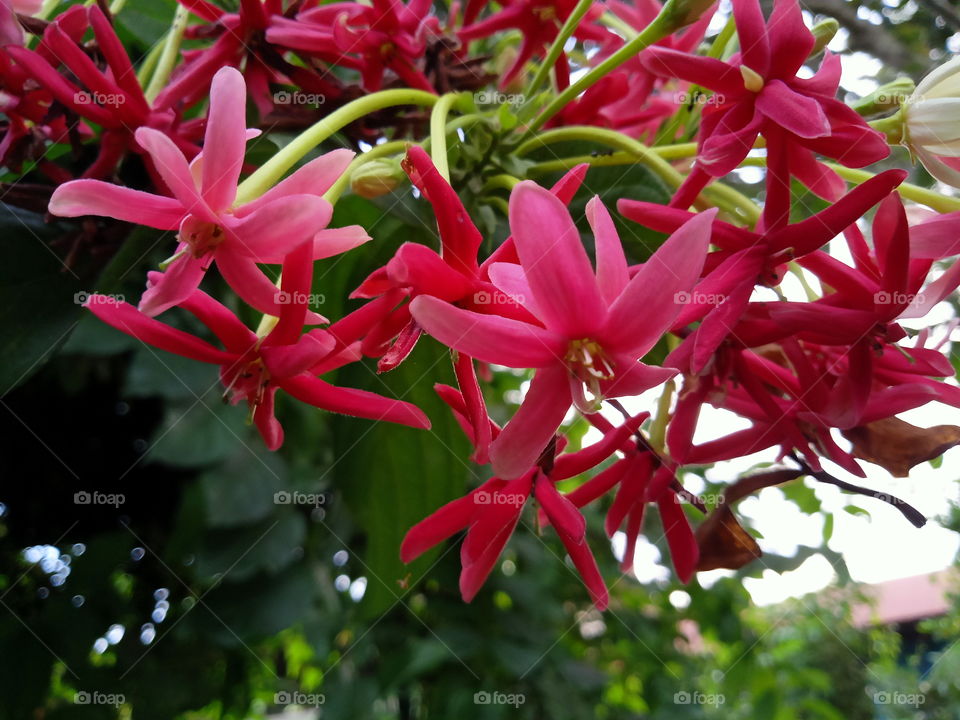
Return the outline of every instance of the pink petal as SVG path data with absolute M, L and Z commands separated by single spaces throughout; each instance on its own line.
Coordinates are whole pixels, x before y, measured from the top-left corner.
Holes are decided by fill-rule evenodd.
M 591 596 L 595 606 L 600 610 L 605 610 L 609 602 L 609 594 L 589 545 L 585 542 L 576 543 L 561 532 L 560 537 Z
M 597 195 L 586 204 L 586 216 L 595 237 L 596 257 L 596 275 L 601 295 L 608 305 L 613 303 L 629 282 L 629 275 L 627 263 L 620 240 L 610 214 Z
M 703 266 L 711 235 L 711 225 L 718 213 L 714 208 L 696 215 L 668 238 L 641 268 L 611 307 L 603 332 L 606 348 L 628 351 L 638 358 L 646 353 L 672 324 L 680 311 Z
M 103 216 L 165 230 L 177 230 L 186 212 L 178 200 L 96 180 L 82 179 L 67 182 L 57 187 L 51 197 L 48 209 L 52 214 L 63 217 L 80 217 L 86 215 Z
M 117 302 L 111 298 L 104 296 L 92 295 L 85 306 L 95 315 L 109 325 L 147 344 L 197 361 L 215 364 L 229 364 L 236 361 L 236 355 L 219 350 L 211 345 L 183 331 L 171 327 L 140 312 L 130 304 Z
M 178 252 L 186 248 L 186 253 L 168 266 L 142 295 L 138 308 L 142 312 L 151 317 L 155 316 L 174 306 L 178 305 L 189 297 L 198 287 L 207 269 L 204 259 L 195 258 L 184 243 L 178 247 Z
M 614 379 L 601 381 L 600 386 L 602 396 L 610 398 L 637 395 L 649 389 L 660 385 L 676 375 L 678 371 L 674 368 L 653 366 L 644 364 L 634 359 L 633 354 L 629 355 L 614 355 Z
M 770 73 L 772 77 L 793 77 L 806 60 L 815 43 L 814 37 L 804 22 L 799 2 L 795 0 L 776 0 L 767 26 L 770 46 L 773 50 Z
M 237 208 L 235 214 L 239 217 L 243 217 L 253 211 L 279 198 L 291 195 L 321 195 L 327 191 L 348 167 L 354 156 L 352 151 L 345 149 L 339 149 L 324 154 L 303 166 L 256 199 Z
M 336 344 L 335 338 L 327 332 L 322 330 L 314 330 L 301 336 L 296 343 L 289 345 L 264 345 L 260 350 L 260 354 L 268 371 L 275 377 L 289 377 L 306 371 L 326 357 L 334 348 Z
M 187 162 L 182 153 L 170 139 L 160 131 L 146 127 L 136 129 L 135 135 L 136 141 L 151 157 L 160 177 L 187 212 L 197 215 L 207 222 L 218 223 L 218 218 L 201 196 L 196 187 Z
M 371 239 L 365 230 L 359 225 L 353 225 L 340 228 L 328 228 L 318 231 L 314 236 L 313 260 L 317 260 L 332 257 L 346 252 L 367 242 Z
M 369 392 L 357 389 L 336 387 L 316 378 L 303 374 L 294 377 L 278 379 L 278 384 L 292 396 L 302 401 L 331 412 L 380 421 L 392 422 L 420 429 L 430 429 L 430 421 L 418 407 L 406 402 L 388 398 Z
M 679 499 L 674 493 L 667 491 L 657 502 L 663 526 L 671 553 L 671 558 L 679 580 L 684 583 L 689 582 L 695 572 L 699 557 L 699 549 L 693 532 L 686 517 Z
M 571 404 L 566 367 L 555 365 L 537 371 L 520 407 L 491 446 L 490 454 L 494 471 L 498 476 L 506 479 L 518 477 L 532 468 L 550 440 L 554 436 Z
M 550 331 L 519 321 L 492 315 L 487 315 L 461 309 L 429 296 L 421 296 L 414 299 L 410 305 L 410 311 L 420 326 L 443 344 L 485 362 L 520 368 L 540 368 L 559 364 L 566 352 L 566 342 Z
M 233 203 L 242 166 L 246 141 L 245 107 L 246 103 L 246 89 L 243 77 L 239 71 L 229 66 L 222 68 L 214 75 L 210 89 L 210 102 L 203 145 L 202 194 L 209 206 L 216 211 L 224 210 Z
M 535 316 L 540 317 L 541 313 L 522 267 L 513 263 L 498 262 L 490 265 L 488 271 L 491 282 L 501 291 L 507 295 L 518 304 L 523 306 Z
M 648 71 L 660 76 L 673 77 L 703 86 L 723 95 L 734 97 L 745 92 L 742 75 L 737 67 L 717 59 L 699 56 L 664 47 L 652 46 L 641 55 L 641 62 Z
M 571 338 L 591 337 L 602 323 L 606 312 L 589 259 L 581 241 L 579 233 L 563 203 L 548 191 L 528 180 L 518 184 L 511 194 L 509 207 L 510 225 L 524 271 L 546 325 Z
M 433 250 L 422 244 L 408 242 L 401 245 L 386 266 L 388 277 L 399 287 L 411 287 L 415 293 L 427 294 L 451 302 L 459 299 L 470 293 L 474 285 L 473 279 L 465 276 L 450 266 Z
M 230 234 L 229 241 L 217 249 L 218 256 L 227 249 L 231 252 L 237 252 L 258 262 L 271 264 L 282 262 L 285 256 L 311 238 L 328 223 L 332 214 L 332 206 L 320 197 L 311 195 L 292 195 L 277 199 L 260 207 L 251 213 L 238 220 L 233 219 L 224 226 Z
M 275 407 L 276 386 L 270 385 L 265 389 L 253 415 L 254 423 L 261 435 L 268 450 L 274 451 L 281 447 L 284 437 L 284 432 L 274 413 Z
M 733 0 L 733 10 L 740 47 L 741 63 L 763 76 L 767 76 L 770 65 L 771 50 L 765 21 L 758 0 Z
M 465 496 L 451 501 L 412 527 L 405 536 L 400 546 L 400 558 L 405 563 L 409 563 L 428 550 L 466 528 L 478 506 L 475 501 L 476 492 L 487 492 L 497 482 L 496 478 L 487 481 L 477 489 Z
M 756 109 L 789 132 L 803 138 L 817 138 L 830 135 L 831 127 L 823 108 L 816 99 L 801 94 L 793 90 L 780 80 L 768 81 L 756 99 Z
M 279 317 L 283 307 L 279 302 L 279 291 L 276 285 L 264 275 L 253 260 L 229 252 L 218 254 L 216 259 L 218 268 L 225 281 L 244 301 L 260 312 Z
M 553 482 L 541 475 L 538 479 L 535 486 L 535 495 L 537 500 L 541 505 L 551 525 L 556 529 L 559 534 L 576 543 L 583 542 L 586 529 L 586 522 L 584 517 L 568 499 L 558 492 Z

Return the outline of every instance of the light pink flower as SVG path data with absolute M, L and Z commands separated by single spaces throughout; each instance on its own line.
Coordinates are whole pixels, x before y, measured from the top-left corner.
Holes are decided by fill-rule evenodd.
M 184 301 L 198 286 L 213 260 L 230 286 L 249 304 L 265 314 L 280 315 L 276 287 L 257 267 L 257 263 L 280 263 L 289 252 L 312 240 L 311 261 L 337 254 L 370 239 L 359 226 L 324 231 L 333 210 L 321 196 L 348 166 L 353 154 L 346 150 L 336 150 L 315 159 L 257 199 L 236 207 L 235 202 L 246 142 L 260 133 L 245 128 L 246 89 L 240 72 L 224 66 L 213 79 L 203 151 L 190 164 L 167 134 L 143 126 L 136 131 L 136 140 L 151 157 L 162 180 L 174 197 L 166 197 L 94 180 L 76 180 L 58 187 L 50 200 L 50 213 L 63 216 L 101 215 L 166 230 L 179 229 L 179 245 L 161 278 L 144 293 L 138 309 L 152 317 Z

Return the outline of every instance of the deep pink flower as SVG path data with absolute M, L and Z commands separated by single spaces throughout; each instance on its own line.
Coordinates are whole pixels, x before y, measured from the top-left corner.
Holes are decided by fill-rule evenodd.
M 520 302 L 541 324 L 461 309 L 432 296 L 421 295 L 410 304 L 413 316 L 426 331 L 445 344 L 482 361 L 518 368 L 536 368 L 535 376 L 523 404 L 490 448 L 495 473 L 502 478 L 515 478 L 533 465 L 573 403 L 584 412 L 595 412 L 601 398 L 638 394 L 670 378 L 676 370 L 646 366 L 640 361 L 673 322 L 682 307 L 677 294 L 689 291 L 699 276 L 708 245 L 714 210 L 700 214 L 665 242 L 632 279 L 612 220 L 597 197 L 588 204 L 588 217 L 596 238 L 597 267 L 594 271 L 566 206 L 548 191 L 526 180 L 515 187 L 510 200 L 510 223 L 520 264 L 496 263 L 490 267 L 490 277 L 500 289 Z
M 472 22 L 458 32 L 460 39 L 466 43 L 509 29 L 518 29 L 522 36 L 522 44 L 515 60 L 503 76 L 499 85 L 506 88 L 532 57 L 544 55 L 577 4 L 575 0 L 504 0 L 501 9 L 483 20 Z M 603 44 L 622 44 L 621 38 L 595 22 L 603 12 L 603 7 L 598 3 L 581 20 L 573 36 L 580 40 L 589 40 Z M 565 54 L 561 53 L 554 68 L 558 85 L 562 88 L 569 85 L 569 67 Z
M 44 0 L 0 0 L 0 46 L 14 44 L 19 45 L 23 43 L 23 30 L 16 16 L 17 14 L 32 15 L 36 14 L 41 8 Z
M 219 365 L 225 396 L 233 403 L 246 402 L 253 421 L 269 449 L 276 450 L 283 443 L 283 429 L 274 414 L 275 395 L 279 389 L 304 402 L 329 411 L 376 420 L 383 420 L 426 429 L 431 425 L 423 412 L 409 403 L 384 397 L 362 390 L 336 387 L 323 381 L 318 376 L 359 358 L 359 347 L 355 339 L 344 342 L 344 328 L 316 329 L 300 335 L 305 306 L 297 302 L 286 303 L 274 328 L 264 337 L 258 337 L 224 306 L 202 291 L 196 289 L 179 305 L 199 319 L 224 346 L 220 349 L 203 340 L 148 316 L 127 303 L 117 302 L 106 296 L 92 295 L 86 306 L 107 324 L 152 346 L 198 361 Z M 285 264 L 283 291 L 293 296 L 304 296 L 308 290 L 312 272 L 308 263 Z M 160 273 L 151 273 L 153 280 Z
M 324 231 L 333 211 L 329 203 L 320 197 L 345 169 L 353 154 L 345 150 L 334 151 L 313 160 L 256 200 L 239 206 L 234 205 L 246 141 L 260 133 L 244 129 L 245 88 L 241 73 L 229 67 L 219 70 L 213 84 L 203 152 L 190 164 L 167 136 L 151 128 L 138 128 L 136 141 L 151 155 L 157 170 L 174 197 L 165 197 L 93 180 L 78 180 L 58 187 L 51 198 L 50 212 L 62 216 L 102 215 L 166 230 L 179 229 L 179 247 L 162 276 L 142 297 L 139 308 L 151 317 L 187 299 L 196 288 L 214 260 L 223 276 L 241 298 L 261 312 L 279 315 L 276 287 L 257 267 L 257 263 L 281 263 L 286 255 L 307 242 L 311 247 L 310 256 L 313 260 L 338 254 L 370 239 L 359 226 Z
M 870 128 L 856 112 L 835 98 L 840 78 L 840 58 L 827 52 L 818 72 L 812 78 L 801 78 L 796 75 L 807 59 L 816 41 L 804 23 L 797 0 L 776 0 L 770 20 L 765 22 L 758 0 L 732 0 L 741 51 L 728 62 L 658 47 L 650 48 L 642 57 L 650 72 L 693 82 L 714 91 L 714 102 L 704 108 L 699 134 L 699 149 L 695 168 L 674 199 L 673 205 L 686 208 L 710 179 L 730 173 L 746 157 L 760 133 L 766 138 L 768 151 L 768 197 L 764 207 L 764 223 L 769 229 L 787 224 L 790 204 L 789 185 L 791 174 L 826 199 L 834 200 L 843 190 L 842 180 L 815 159 L 815 152 L 855 168 L 878 161 L 890 153 L 884 135 Z

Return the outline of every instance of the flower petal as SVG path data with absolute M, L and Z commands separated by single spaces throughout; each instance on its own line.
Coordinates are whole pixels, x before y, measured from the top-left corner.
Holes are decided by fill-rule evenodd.
M 146 315 L 153 317 L 183 302 L 198 288 L 206 272 L 205 260 L 196 258 L 190 253 L 185 244 L 181 244 L 177 251 L 186 250 L 186 253 L 169 265 L 166 270 L 158 275 L 141 297 L 138 309 Z
M 421 296 L 414 299 L 410 306 L 411 313 L 421 327 L 442 343 L 481 361 L 518 368 L 538 368 L 559 364 L 566 353 L 566 342 L 552 332 L 527 323 L 498 316 L 482 314 L 461 309 L 429 296 Z
M 168 188 L 184 207 L 185 211 L 197 215 L 207 222 L 216 223 L 219 219 L 201 196 L 195 185 L 189 166 L 183 154 L 170 138 L 161 132 L 150 127 L 139 127 L 135 133 L 136 141 L 150 156 L 159 175 Z
M 67 182 L 57 187 L 52 194 L 48 209 L 52 214 L 63 217 L 80 217 L 86 215 L 103 216 L 165 230 L 176 230 L 187 211 L 177 199 L 157 195 L 97 180 L 82 179 Z
M 416 406 L 403 401 L 384 397 L 373 393 L 358 389 L 337 387 L 304 373 L 290 378 L 281 378 L 277 380 L 278 384 L 292 396 L 302 401 L 328 411 L 378 421 L 392 422 L 420 429 L 430 429 L 430 422 L 426 415 Z
M 801 94 L 793 90 L 780 80 L 773 80 L 766 83 L 756 100 L 756 108 L 771 120 L 789 132 L 803 138 L 816 138 L 830 135 L 831 127 L 827 117 L 820 103 L 815 99 Z
M 245 109 L 246 101 L 246 88 L 243 77 L 238 70 L 228 66 L 222 68 L 214 75 L 210 89 L 210 101 L 203 146 L 202 195 L 210 207 L 217 211 L 225 210 L 233 203 L 242 166 L 246 141 Z
M 520 407 L 491 445 L 490 454 L 494 471 L 498 476 L 507 479 L 518 477 L 532 468 L 550 440 L 554 436 L 571 404 L 566 368 L 559 365 L 537 370 Z
M 595 237 L 596 257 L 596 276 L 601 295 L 608 306 L 614 302 L 630 281 L 627 262 L 620 239 L 608 210 L 600 200 L 599 196 L 595 196 L 586 204 L 586 216 Z
M 234 219 L 224 226 L 230 236 L 228 243 L 222 244 L 217 250 L 218 256 L 226 250 L 239 253 L 261 263 L 281 263 L 285 256 L 311 238 L 328 223 L 332 214 L 332 206 L 324 199 L 311 195 L 291 195 L 279 198 L 262 206 L 238 220 Z
M 518 184 L 511 194 L 509 206 L 510 224 L 520 260 L 545 324 L 572 338 L 591 337 L 602 323 L 607 310 L 600 295 L 595 276 L 578 231 L 563 203 L 547 190 L 527 180 Z

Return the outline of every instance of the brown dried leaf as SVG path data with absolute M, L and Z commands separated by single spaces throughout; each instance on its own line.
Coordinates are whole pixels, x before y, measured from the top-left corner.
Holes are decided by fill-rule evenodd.
M 843 431 L 843 435 L 852 443 L 854 457 L 882 466 L 895 477 L 908 477 L 912 467 L 935 458 L 960 443 L 960 427 L 951 425 L 941 425 L 928 428 L 919 428 L 896 417 L 892 417 Z
M 700 556 L 697 571 L 704 571 L 722 568 L 727 569 L 737 569 L 762 555 L 762 551 L 756 541 L 742 526 L 734 515 L 729 505 L 724 504 L 717 507 L 696 530 L 696 538 L 700 551 Z

